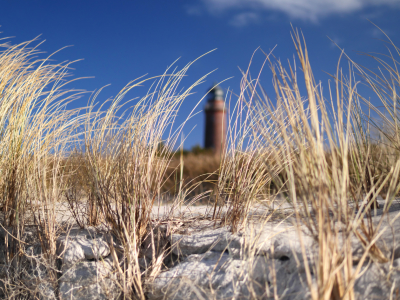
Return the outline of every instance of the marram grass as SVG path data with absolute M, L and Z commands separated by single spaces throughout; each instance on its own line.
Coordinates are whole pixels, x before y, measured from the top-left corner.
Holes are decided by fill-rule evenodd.
M 314 78 L 305 42 L 298 30 L 293 30 L 292 37 L 299 62 L 286 67 L 270 53 L 265 55 L 265 62 L 270 68 L 274 97 L 267 95 L 262 87 L 260 77 L 252 78 L 249 69 L 244 72 L 237 101 L 231 100 L 227 147 L 221 157 L 211 156 L 178 158 L 174 155 L 182 125 L 175 131 L 170 130 L 182 102 L 205 77 L 201 78 L 185 90 L 177 88 L 192 62 L 179 71 L 170 69 L 158 78 L 132 80 L 110 103 L 108 108 L 96 105 L 102 89 L 93 95 L 87 107 L 70 111 L 67 105 L 84 92 L 70 89 L 69 63 L 54 64 L 49 58 L 37 59 L 40 53 L 34 40 L 17 45 L 3 44 L 0 54 L 0 178 L 1 226 L 7 230 L 5 263 L 9 274 L 4 291 L 8 298 L 39 297 L 40 290 L 23 284 L 23 254 L 26 248 L 26 226 L 36 225 L 36 240 L 40 242 L 47 271 L 43 280 L 57 287 L 56 239 L 65 224 L 58 221 L 57 206 L 66 202 L 77 226 L 102 226 L 119 241 L 120 249 L 110 248 L 114 258 L 123 257 L 123 263 L 115 265 L 119 279 L 118 285 L 125 298 L 145 298 L 144 283 L 161 272 L 164 258 L 170 251 L 167 247 L 156 249 L 153 229 L 158 225 L 150 213 L 166 190 L 176 195 L 176 201 L 182 203 L 187 195 L 211 198 L 212 217 L 221 224 L 230 226 L 233 232 L 245 229 L 250 218 L 249 212 L 256 202 L 267 203 L 276 197 L 284 197 L 292 206 L 299 236 L 303 237 L 303 229 L 311 234 L 318 246 L 317 256 L 305 264 L 308 285 L 311 299 L 355 299 L 353 284 L 360 274 L 363 263 L 368 259 L 381 262 L 390 260 L 376 243 L 382 230 L 380 221 L 377 226 L 372 223 L 371 213 L 376 207 L 378 194 L 386 199 L 382 220 L 400 189 L 399 176 L 400 169 L 398 115 L 400 75 L 394 53 L 387 62 L 382 56 L 371 56 L 380 65 L 381 73 L 375 73 L 359 65 L 348 57 L 346 68 L 342 69 L 343 61 L 339 61 L 331 83 L 325 88 Z M 138 262 L 144 240 L 150 240 L 153 250 L 152 262 L 143 274 Z M 136 87 L 149 82 L 154 83 L 146 95 L 133 103 L 124 100 L 127 93 Z M 365 249 L 361 258 L 354 267 L 352 238 L 358 238 Z M 357 90 L 361 82 L 369 87 L 382 106 L 373 104 Z M 303 258 L 309 260 L 304 244 L 302 248 Z M 371 110 L 379 116 L 379 121 L 371 117 Z M 271 214 L 259 222 L 269 222 Z M 395 55 L 399 54 L 398 48 L 392 44 Z M 257 255 L 250 251 L 249 256 Z

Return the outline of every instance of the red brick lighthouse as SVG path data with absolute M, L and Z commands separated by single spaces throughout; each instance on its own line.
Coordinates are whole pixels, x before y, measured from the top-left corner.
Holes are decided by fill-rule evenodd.
M 226 130 L 227 126 L 226 115 L 226 108 L 224 100 L 224 92 L 218 85 L 214 85 L 210 91 L 208 100 L 204 110 L 206 118 L 205 121 L 205 148 L 212 149 L 215 154 L 220 154 L 225 149 L 226 141 Z

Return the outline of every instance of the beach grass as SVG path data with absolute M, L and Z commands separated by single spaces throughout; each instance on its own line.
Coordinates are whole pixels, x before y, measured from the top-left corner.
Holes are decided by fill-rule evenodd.
M 27 227 L 35 226 L 35 239 L 40 243 L 47 270 L 43 279 L 57 286 L 57 237 L 67 224 L 58 221 L 57 206 L 66 202 L 75 225 L 80 227 L 99 226 L 106 229 L 118 242 L 119 248 L 110 247 L 112 256 L 123 263 L 116 263 L 119 287 L 125 298 L 145 299 L 144 281 L 154 277 L 165 268 L 163 261 L 170 250 L 166 245 L 158 250 L 154 231 L 161 222 L 152 218 L 152 210 L 163 198 L 176 205 L 199 202 L 208 204 L 215 223 L 228 226 L 234 234 L 247 226 L 251 208 L 258 203 L 268 203 L 279 196 L 291 206 L 300 240 L 306 231 L 312 236 L 318 248 L 317 255 L 311 258 L 303 242 L 301 250 L 305 264 L 307 282 L 311 299 L 355 299 L 353 287 L 365 261 L 386 262 L 391 260 L 376 243 L 383 228 L 372 221 L 373 211 L 378 208 L 377 199 L 379 195 L 385 199 L 383 220 L 400 189 L 400 144 L 398 118 L 400 74 L 395 56 L 400 50 L 388 40 L 395 53 L 388 56 L 370 55 L 380 66 L 380 73 L 361 67 L 343 52 L 327 86 L 314 78 L 304 36 L 294 28 L 292 34 L 297 61 L 286 66 L 271 53 L 265 53 L 265 65 L 270 67 L 274 96 L 267 95 L 260 79 L 251 77 L 250 68 L 244 71 L 237 99 L 229 98 L 230 106 L 226 151 L 219 156 L 208 153 L 183 155 L 178 145 L 182 126 L 172 127 L 182 102 L 206 77 L 199 78 L 188 89 L 180 90 L 179 85 L 193 61 L 180 70 L 171 67 L 158 77 L 130 81 L 111 101 L 98 105 L 101 89 L 92 95 L 86 107 L 70 110 L 68 104 L 83 95 L 83 91 L 68 88 L 75 79 L 70 79 L 70 63 L 54 63 L 51 56 L 40 59 L 39 43 L 34 40 L 17 45 L 3 44 L 0 54 L 0 186 L 1 225 L 5 233 L 5 259 L 8 275 L 3 292 L 9 298 L 37 296 L 38 290 L 23 283 L 22 277 Z M 147 270 L 143 274 L 139 264 L 143 243 L 150 240 L 153 256 Z M 127 93 L 146 83 L 151 86 L 146 95 L 132 102 L 125 100 Z M 355 237 L 364 245 L 361 259 L 354 263 L 352 241 Z M 369 88 L 369 94 L 363 96 L 358 88 L 361 84 Z M 269 214 L 261 222 L 271 220 Z M 369 101 L 372 94 L 376 102 Z

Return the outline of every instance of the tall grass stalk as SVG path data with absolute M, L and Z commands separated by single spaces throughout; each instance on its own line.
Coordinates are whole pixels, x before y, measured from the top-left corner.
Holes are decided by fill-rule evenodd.
M 9 276 L 6 286 L 6 296 L 11 299 L 32 294 L 39 297 L 37 287 L 22 284 L 23 257 L 27 246 L 25 231 L 27 225 L 35 225 L 45 263 L 45 272 L 35 284 L 50 283 L 56 288 L 57 275 L 56 260 L 56 241 L 61 227 L 58 223 L 56 206 L 66 199 L 79 226 L 100 225 L 109 230 L 111 251 L 118 275 L 118 284 L 125 298 L 145 299 L 144 280 L 151 280 L 160 272 L 167 249 L 163 244 L 158 250 L 153 229 L 159 224 L 152 217 L 153 204 L 160 200 L 166 184 L 175 176 L 174 187 L 178 187 L 178 204 L 201 183 L 194 175 L 188 184 L 184 177 L 191 160 L 184 158 L 182 144 L 179 162 L 174 156 L 174 149 L 182 129 L 172 127 L 182 102 L 205 77 L 201 78 L 186 90 L 178 91 L 178 86 L 193 61 L 180 70 L 170 68 L 160 77 L 132 81 L 122 89 L 105 110 L 105 104 L 97 106 L 96 102 L 101 90 L 94 94 L 85 113 L 67 109 L 68 104 L 83 92 L 67 89 L 70 63 L 50 63 L 49 58 L 38 59 L 39 51 L 33 40 L 17 45 L 1 44 L 0 62 L 0 198 L 2 213 L 1 225 L 5 244 L 5 262 Z M 271 186 L 291 204 L 294 212 L 296 228 L 301 241 L 309 233 L 318 247 L 315 253 L 301 242 L 308 286 L 312 299 L 355 299 L 354 284 L 366 261 L 387 262 L 388 258 L 376 242 L 385 230 L 382 225 L 390 206 L 400 189 L 400 144 L 398 118 L 400 75 L 395 57 L 390 53 L 391 65 L 378 55 L 369 55 L 380 64 L 379 74 L 363 67 L 349 59 L 348 72 L 343 71 L 340 59 L 331 85 L 326 92 L 314 78 L 304 38 L 295 29 L 292 35 L 302 75 L 298 75 L 296 63 L 287 68 L 269 52 L 256 79 L 250 76 L 250 66 L 243 74 L 238 100 L 230 113 L 227 147 L 221 159 L 210 157 L 216 172 L 202 177 L 210 187 L 218 175 L 213 215 L 236 232 L 247 223 L 253 203 L 269 200 Z M 269 64 L 273 80 L 274 98 L 270 98 L 259 84 L 264 64 Z M 143 274 L 138 262 L 145 240 L 151 240 L 152 263 Z M 128 92 L 150 80 L 154 82 L 146 95 L 135 102 L 124 100 Z M 385 109 L 379 109 L 361 94 L 360 81 L 369 86 Z M 372 219 L 379 194 L 385 197 L 384 213 L 376 223 Z M 360 241 L 364 251 L 356 263 L 353 258 L 354 239 Z M 380 126 L 370 112 L 376 113 L 385 126 Z M 374 139 L 373 130 L 378 130 L 381 140 Z M 395 53 L 400 54 L 400 50 L 389 41 Z M 272 214 L 266 214 L 264 222 L 270 220 Z M 197 199 L 211 191 L 202 191 Z M 300 86 L 300 77 L 304 80 L 304 86 Z M 78 149 L 71 155 L 72 148 Z
M 50 56 L 44 59 L 37 59 L 39 45 L 35 39 L 16 45 L 5 43 L 0 45 L 4 50 L 0 52 L 0 174 L 0 198 L 2 213 L 2 227 L 5 233 L 5 263 L 10 269 L 7 294 L 11 299 L 27 291 L 19 283 L 22 266 L 22 254 L 25 247 L 24 238 L 25 225 L 37 225 L 39 238 L 49 263 L 49 269 L 55 268 L 56 250 L 55 244 L 56 236 L 55 203 L 60 200 L 61 193 L 65 187 L 62 174 L 58 172 L 60 168 L 60 160 L 65 152 L 69 140 L 74 134 L 79 118 L 76 111 L 66 111 L 66 105 L 78 97 L 83 92 L 66 89 L 68 82 L 68 72 L 71 62 L 56 64 L 50 62 Z M 49 271 L 47 278 L 54 283 L 55 279 L 55 274 Z
M 388 170 L 385 165 L 378 173 L 371 158 L 389 153 L 371 139 L 370 126 L 371 118 L 362 109 L 362 103 L 368 103 L 367 107 L 372 107 L 371 103 L 359 95 L 357 81 L 350 63 L 347 77 L 338 62 L 337 73 L 333 77 L 334 87 L 329 86 L 327 99 L 321 84 L 314 80 L 305 41 L 295 29 L 292 36 L 301 68 L 306 95 L 302 96 L 296 64 L 285 69 L 279 60 L 274 60 L 271 54 L 265 55 L 272 72 L 275 99 L 270 98 L 260 86 L 259 77 L 252 79 L 248 72 L 244 73 L 238 105 L 246 104 L 246 116 L 237 118 L 237 125 L 230 126 L 230 136 L 233 142 L 232 153 L 227 155 L 224 164 L 221 168 L 220 187 L 229 186 L 229 199 L 242 198 L 239 202 L 240 211 L 234 219 L 228 212 L 233 229 L 237 226 L 237 220 L 246 218 L 246 209 L 256 198 L 258 189 L 271 181 L 292 205 L 295 215 L 297 230 L 301 241 L 305 231 L 313 236 L 319 249 L 315 255 L 301 243 L 307 279 L 312 299 L 355 299 L 353 286 L 366 259 L 382 262 L 389 260 L 375 243 L 383 231 L 381 227 L 383 216 L 376 226 L 372 223 L 371 212 L 377 197 L 384 189 L 388 191 L 387 199 L 393 199 L 399 188 L 398 180 L 400 161 L 396 159 Z M 353 269 L 353 239 L 359 239 L 365 252 Z M 387 126 L 395 128 L 397 120 L 393 119 Z M 246 151 L 242 150 L 243 140 L 248 142 Z M 390 87 L 394 85 L 387 82 L 381 86 Z M 385 215 L 390 204 L 390 200 L 385 206 Z M 392 88 L 386 94 L 395 95 Z M 398 132 L 393 130 L 393 142 Z M 243 198 L 241 191 L 249 191 Z M 252 161 L 258 167 L 251 168 Z M 389 78 L 399 78 L 394 74 Z M 373 85 L 374 91 L 379 90 Z M 396 107 L 395 103 L 389 107 Z
M 95 103 L 100 90 L 93 97 L 85 113 L 78 114 L 78 110 L 67 110 L 66 105 L 82 93 L 66 89 L 68 72 L 70 63 L 50 64 L 48 58 L 42 60 L 34 58 L 39 52 L 36 47 L 31 47 L 33 40 L 16 46 L 1 44 L 5 49 L 0 55 L 0 139 L 0 197 L 3 214 L 2 227 L 5 231 L 6 261 L 10 268 L 7 292 L 11 298 L 27 291 L 18 282 L 22 264 L 21 255 L 24 251 L 24 228 L 27 223 L 37 226 L 37 236 L 47 263 L 45 279 L 55 285 L 57 280 L 56 258 L 56 241 L 60 228 L 56 208 L 60 201 L 68 200 L 71 209 L 80 226 L 103 224 L 110 229 L 118 247 L 112 247 L 120 279 L 119 284 L 126 298 L 137 297 L 144 299 L 142 276 L 138 261 L 141 244 L 145 238 L 152 234 L 151 212 L 156 199 L 160 199 L 166 172 L 174 153 L 173 148 L 183 126 L 174 131 L 172 126 L 182 102 L 205 77 L 201 78 L 183 92 L 176 89 L 193 61 L 180 70 L 168 69 L 164 75 L 144 80 L 140 79 L 129 83 L 110 103 L 110 107 L 103 112 L 104 104 L 97 109 Z M 128 109 L 129 101 L 124 102 L 124 98 L 129 91 L 151 79 L 158 79 L 146 95 Z M 72 158 L 86 163 L 78 169 L 83 170 L 86 178 L 76 186 L 77 181 L 72 180 L 78 170 L 67 156 L 74 147 L 78 151 Z M 157 251 L 160 257 L 154 257 L 151 273 L 154 277 L 160 269 L 164 257 L 162 251 Z M 82 200 L 88 209 L 82 217 Z M 162 140 L 165 146 L 160 150 L 159 144 Z M 83 149 L 79 137 L 83 137 Z M 122 265 L 118 263 L 122 254 Z
M 224 223 L 230 225 L 233 232 L 237 231 L 246 224 L 250 209 L 255 202 L 265 199 L 270 182 L 279 172 L 279 168 L 277 164 L 266 164 L 265 162 L 275 159 L 270 155 L 275 153 L 268 151 L 269 145 L 266 145 L 260 136 L 267 134 L 273 142 L 277 137 L 267 130 L 261 133 L 254 130 L 260 120 L 254 117 L 251 111 L 254 104 L 254 100 L 256 96 L 254 87 L 258 85 L 261 71 L 255 79 L 250 78 L 250 64 L 248 69 L 243 74 L 243 78 L 241 82 L 241 91 L 237 101 L 229 115 L 227 139 L 227 146 L 224 154 L 222 157 L 218 181 L 218 189 L 217 196 L 215 200 L 213 217 L 222 218 Z
M 151 215 L 153 206 L 156 200 L 160 198 L 165 174 L 174 153 L 173 149 L 182 127 L 174 132 L 170 129 L 181 103 L 204 78 L 200 79 L 187 89 L 178 93 L 177 87 L 192 62 L 181 70 L 160 76 L 158 80 L 148 94 L 133 105 L 132 112 L 127 113 L 123 112 L 123 99 L 127 92 L 148 80 L 143 80 L 131 82 L 113 99 L 108 110 L 104 113 L 100 110 L 94 112 L 95 95 L 90 106 L 85 123 L 85 150 L 86 160 L 89 164 L 89 174 L 92 184 L 91 198 L 92 208 L 90 215 L 97 215 L 96 222 L 101 222 L 110 227 L 113 233 L 121 243 L 123 253 L 125 257 L 123 268 L 119 268 L 124 295 L 135 295 L 144 300 L 138 257 L 141 243 L 151 230 Z M 155 257 L 153 264 L 161 260 Z M 164 146 L 160 149 L 160 140 Z

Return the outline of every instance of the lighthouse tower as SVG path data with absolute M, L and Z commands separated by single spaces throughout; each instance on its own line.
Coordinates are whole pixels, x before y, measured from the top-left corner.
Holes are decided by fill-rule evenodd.
M 226 107 L 224 101 L 224 93 L 222 89 L 218 86 L 214 85 L 209 94 L 208 100 L 204 110 L 205 112 L 205 148 L 213 149 L 215 154 L 220 154 L 224 150 L 226 142 L 226 130 L 227 126 L 226 117 Z

